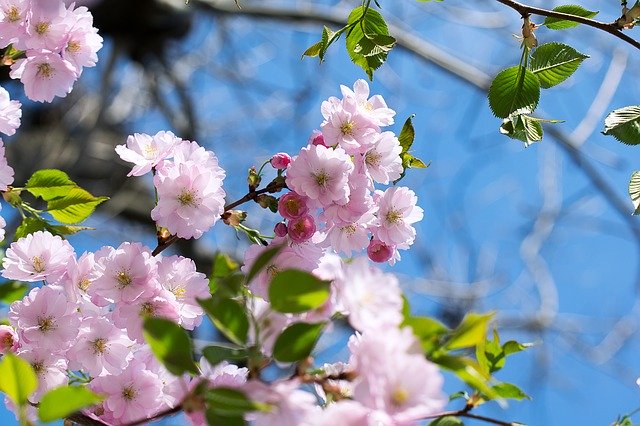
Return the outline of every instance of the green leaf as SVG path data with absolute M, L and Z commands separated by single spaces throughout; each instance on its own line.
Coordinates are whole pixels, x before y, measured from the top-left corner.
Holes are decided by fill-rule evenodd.
M 415 137 L 415 132 L 412 120 L 415 116 L 415 114 L 411 114 L 406 120 L 398 137 L 402 149 L 401 153 L 408 152 L 412 145 L 414 141 Z
M 500 133 L 509 136 L 510 138 L 519 140 L 525 143 L 525 147 L 542 140 L 543 134 L 543 129 L 540 121 L 523 114 L 521 115 L 512 115 L 508 118 L 504 119 L 502 124 L 500 127 Z
M 319 56 L 323 49 L 324 45 L 323 41 L 321 40 L 308 48 L 303 52 L 302 56 L 316 57 Z
M 193 354 L 193 349 L 191 340 L 186 331 L 172 321 L 162 318 L 149 317 L 144 320 L 143 327 L 143 334 L 145 339 L 149 344 L 152 351 L 158 360 L 166 367 L 168 371 L 177 376 L 187 373 L 198 374 L 198 369 L 192 358 Z
M 212 345 L 205 347 L 202 351 L 203 355 L 211 365 L 215 365 L 225 360 L 243 360 L 247 358 L 249 354 L 246 349 L 233 347 L 222 345 Z
M 497 394 L 500 398 L 509 399 L 521 400 L 526 399 L 531 399 L 531 397 L 526 394 L 519 388 L 517 386 L 510 383 L 502 382 L 491 387 Z
M 223 291 L 226 296 L 235 296 L 241 291 L 244 279 L 243 274 L 234 274 L 239 268 L 239 264 L 227 254 L 222 252 L 217 252 L 214 258 L 211 273 L 209 277 L 209 286 L 211 294 L 213 294 L 217 291 Z
M 564 81 L 573 74 L 584 60 L 589 57 L 579 52 L 572 47 L 561 43 L 554 42 L 543 44 L 536 48 L 531 57 L 530 66 L 531 70 L 539 80 L 541 87 L 546 89 L 554 86 Z
M 328 299 L 330 295 L 330 282 L 320 280 L 312 274 L 308 272 L 291 269 L 282 271 L 273 278 L 269 287 L 269 299 L 272 309 L 279 312 L 286 313 L 300 313 L 315 309 L 323 305 Z
M 82 188 L 77 187 L 72 189 L 63 197 L 54 199 L 48 202 L 48 212 L 59 222 L 71 224 L 81 222 L 91 215 L 97 206 L 108 199 L 108 197 L 95 197 Z
M 40 421 L 45 422 L 49 422 L 63 418 L 79 410 L 96 404 L 102 401 L 102 397 L 82 386 L 64 386 L 51 390 L 43 395 L 38 407 L 38 416 Z
M 452 372 L 461 380 L 482 393 L 488 398 L 493 399 L 498 397 L 497 392 L 487 383 L 490 378 L 475 360 L 467 357 L 447 355 L 443 355 L 430 359 L 435 363 Z
M 205 414 L 206 419 L 209 426 L 217 426 L 221 425 L 228 426 L 243 426 L 247 425 L 247 424 L 242 415 L 232 416 L 222 416 L 217 414 L 211 407 L 206 409 Z
M 231 417 L 241 415 L 247 412 L 264 410 L 268 408 L 267 405 L 251 401 L 244 393 L 236 389 L 221 387 L 216 387 L 207 390 L 205 393 L 205 399 L 210 410 L 217 415 Z
M 469 312 L 463 319 L 456 329 L 454 329 L 452 334 L 445 345 L 446 349 L 451 350 L 460 349 L 468 347 L 472 347 L 486 340 L 487 328 L 488 322 L 495 316 L 494 312 L 483 314 Z
M 348 20 L 348 30 L 346 40 L 346 44 L 347 50 L 352 61 L 366 72 L 371 81 L 373 78 L 373 72 L 385 62 L 388 54 L 395 44 L 395 39 L 389 35 L 388 27 L 381 14 L 372 8 L 359 6 L 350 13 Z
M 460 418 L 459 417 L 451 416 L 444 416 L 446 417 L 441 417 L 429 423 L 429 426 L 464 426 L 464 424 Z
M 25 217 L 16 230 L 15 237 L 16 240 L 38 231 L 48 231 L 52 234 L 62 236 L 74 234 L 83 230 L 89 230 L 94 228 L 80 226 L 62 225 L 52 225 L 45 220 L 35 217 Z
M 62 171 L 55 169 L 44 169 L 35 172 L 29 179 L 25 186 L 28 192 L 37 197 L 40 197 L 47 201 L 68 195 L 71 190 L 78 187 L 76 183 L 71 180 L 67 174 Z
M 619 141 L 625 144 L 632 145 L 636 145 L 640 144 L 640 105 L 635 105 L 633 106 L 628 106 L 615 110 L 608 114 L 605 120 L 605 125 L 603 134 L 607 135 L 611 135 Z
M 234 300 L 220 297 L 204 300 L 198 298 L 198 302 L 202 307 L 215 325 L 229 340 L 238 345 L 242 345 L 246 342 L 249 328 L 249 322 L 244 307 Z
M 592 18 L 599 13 L 596 11 L 590 11 L 578 5 L 563 5 L 555 8 L 552 10 L 554 11 L 587 18 Z M 571 28 L 579 25 L 579 23 L 561 18 L 551 17 L 546 17 L 543 25 L 547 26 L 547 28 L 554 30 L 559 30 Z
M 248 284 L 250 283 L 256 275 L 262 271 L 262 269 L 266 268 L 275 257 L 280 251 L 283 247 L 282 245 L 278 245 L 266 249 L 257 257 L 250 268 L 246 278 Z
M 628 189 L 629 194 L 633 203 L 634 209 L 634 215 L 640 214 L 640 171 L 635 171 L 631 176 Z
M 502 118 L 506 118 L 516 111 L 523 113 L 529 113 L 534 111 L 538 103 L 540 94 L 540 84 L 538 78 L 530 71 L 524 67 L 514 66 L 501 71 L 494 79 L 489 89 L 488 96 L 490 107 L 495 116 Z
M 16 281 L 11 281 L 0 284 L 0 302 L 8 305 L 18 300 L 22 299 L 29 289 L 30 287 L 28 284 Z
M 4 355 L 0 363 L 0 391 L 4 392 L 17 406 L 24 406 L 28 401 L 28 397 L 38 388 L 37 377 L 31 365 L 26 361 L 10 353 Z
M 300 322 L 291 325 L 284 330 L 278 337 L 275 342 L 273 350 L 273 356 L 277 361 L 284 362 L 294 362 L 299 361 L 308 357 L 312 351 L 326 323 L 314 323 L 312 324 Z
M 426 355 L 430 354 L 439 347 L 441 337 L 450 331 L 449 328 L 440 322 L 432 318 L 426 317 L 409 317 L 403 322 L 403 326 L 408 326 L 412 328 L 414 335 L 418 338 Z

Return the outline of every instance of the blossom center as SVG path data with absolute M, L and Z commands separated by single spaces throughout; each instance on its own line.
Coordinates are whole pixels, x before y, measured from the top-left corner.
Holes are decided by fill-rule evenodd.
M 37 66 L 37 69 L 36 76 L 46 78 L 52 78 L 54 73 L 54 68 L 48 63 L 42 63 Z
M 197 204 L 197 197 L 194 191 L 190 190 L 184 189 L 180 195 L 178 196 L 178 200 L 182 206 L 194 206 L 194 208 Z
M 183 300 L 185 297 L 186 293 L 186 289 L 182 286 L 178 286 L 174 288 L 173 287 L 172 292 L 176 298 L 176 299 L 181 300 Z
M 341 125 L 340 130 L 343 135 L 349 135 L 349 136 L 353 135 L 354 129 L 354 123 L 349 121 L 350 122 L 346 122 Z
M 7 350 L 13 347 L 14 342 L 13 338 L 9 333 L 2 338 L 0 348 Z
M 155 158 L 156 155 L 158 150 L 157 149 L 157 148 L 150 144 L 144 147 L 144 155 L 146 159 L 151 159 Z
M 378 152 L 374 151 L 369 151 L 365 156 L 365 161 L 367 165 L 372 166 L 378 166 L 380 162 L 381 158 L 381 156 Z
M 392 403 L 396 406 L 401 406 L 406 403 L 409 398 L 409 394 L 407 390 L 402 388 L 399 388 L 394 391 L 391 396 L 392 400 Z
M 323 170 L 313 175 L 314 178 L 318 186 L 325 188 L 330 179 L 330 176 Z
M 74 54 L 79 52 L 81 49 L 81 45 L 78 41 L 72 40 L 70 41 L 69 41 L 65 49 L 67 52 L 72 53 Z
M 347 234 L 349 236 L 353 235 L 356 231 L 356 228 L 354 224 L 352 224 L 341 228 L 341 230 Z
M 107 349 L 107 340 L 104 338 L 97 338 L 97 339 L 91 342 L 92 347 L 94 356 L 95 355 L 100 355 L 104 353 Z
M 91 283 L 91 281 L 85 276 L 78 282 L 77 287 L 83 291 L 87 291 Z
M 40 375 L 44 372 L 45 368 L 44 363 L 42 362 L 35 362 L 31 364 L 35 373 L 38 375 Z
M 128 286 L 132 283 L 132 278 L 128 272 L 129 271 L 121 270 L 116 274 L 115 278 L 118 284 L 118 289 L 122 289 Z
M 402 215 L 400 211 L 394 209 L 390 209 L 385 216 L 387 223 L 392 224 L 398 223 L 402 218 Z
M 156 307 L 154 306 L 152 302 L 145 302 L 141 304 L 139 314 L 142 317 L 147 317 L 154 316 L 156 311 Z
M 38 273 L 40 273 L 44 272 L 46 267 L 45 263 L 40 256 L 34 256 L 32 259 L 32 263 L 34 271 Z
M 130 401 L 136 398 L 136 391 L 132 386 L 128 386 L 122 389 L 122 396 L 126 401 Z
M 15 6 L 11 6 L 8 10 L 5 11 L 5 15 L 8 21 L 12 23 L 16 22 L 20 20 L 20 13 L 19 9 Z
M 49 317 L 39 317 L 37 318 L 38 322 L 38 327 L 41 332 L 45 333 L 53 330 L 56 329 L 56 324 L 53 317 L 51 316 L 47 316 Z
M 50 24 L 47 22 L 38 22 L 35 26 L 35 30 L 37 34 L 42 36 L 43 35 L 48 31 Z
M 270 278 L 274 278 L 280 271 L 280 270 L 276 265 L 272 264 L 266 268 L 266 271 Z

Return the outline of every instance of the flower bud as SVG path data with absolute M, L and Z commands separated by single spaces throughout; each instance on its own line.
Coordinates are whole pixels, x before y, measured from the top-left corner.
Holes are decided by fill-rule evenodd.
M 313 145 L 319 145 L 326 146 L 323 134 L 318 130 L 314 130 L 308 141 L 308 144 Z
M 313 217 L 309 215 L 304 216 L 290 221 L 288 227 L 288 234 L 292 241 L 299 243 L 305 242 L 311 238 L 316 231 L 316 225 Z
M 383 263 L 389 261 L 393 256 L 395 249 L 394 245 L 389 246 L 380 241 L 376 239 L 372 239 L 369 244 L 367 248 L 367 253 L 369 258 L 373 261 L 379 263 Z
M 276 169 L 281 169 L 279 170 L 285 169 L 291 161 L 291 157 L 286 153 L 283 152 L 275 154 L 270 160 L 270 165 Z
M 16 352 L 20 348 L 20 344 L 18 340 L 18 336 L 14 329 L 10 326 L 6 325 L 0 325 L 0 354 L 5 354 L 11 352 Z
M 256 188 L 260 185 L 261 181 L 261 177 L 258 173 L 254 165 L 248 170 L 247 182 L 251 191 L 255 191 Z
M 280 222 L 275 225 L 274 230 L 274 234 L 279 237 L 283 237 L 287 235 L 288 231 L 287 225 L 283 222 Z
M 280 197 L 278 204 L 278 211 L 283 218 L 288 219 L 296 219 L 301 217 L 308 213 L 308 208 L 306 204 L 306 198 L 292 191 Z

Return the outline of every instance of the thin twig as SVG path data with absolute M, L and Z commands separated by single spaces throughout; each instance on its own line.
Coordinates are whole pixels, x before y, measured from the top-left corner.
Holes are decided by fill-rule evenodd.
M 542 16 L 557 18 L 583 24 L 606 32 L 628 43 L 638 49 L 640 49 L 640 42 L 630 37 L 622 32 L 617 21 L 610 23 L 606 23 L 575 15 L 530 6 L 511 0 L 496 0 L 499 2 L 515 10 L 520 13 L 522 17 L 526 17 L 532 14 Z

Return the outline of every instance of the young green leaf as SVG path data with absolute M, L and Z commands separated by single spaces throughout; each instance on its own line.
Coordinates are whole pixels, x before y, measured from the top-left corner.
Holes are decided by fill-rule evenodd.
M 608 114 L 605 120 L 605 125 L 603 134 L 607 135 L 611 135 L 619 141 L 625 144 L 632 145 L 636 145 L 640 144 L 640 105 L 634 105 L 617 109 Z
M 631 176 L 628 189 L 629 194 L 633 203 L 634 209 L 634 215 L 640 214 L 640 171 L 635 171 Z
M 294 362 L 299 361 L 309 356 L 319 338 L 325 323 L 314 323 L 312 324 L 299 322 L 291 325 L 284 330 L 278 337 L 275 342 L 273 350 L 273 356 L 277 361 L 284 362 Z
M 446 417 L 441 417 L 436 419 L 429 423 L 429 426 L 464 426 L 464 425 L 462 421 L 459 417 L 449 416 L 444 416 Z
M 35 172 L 29 179 L 25 186 L 28 192 L 37 197 L 40 197 L 47 201 L 66 196 L 71 190 L 78 187 L 76 183 L 71 180 L 67 174 L 62 171 L 55 169 L 44 169 Z
M 578 5 L 561 5 L 553 9 L 553 11 L 564 13 L 585 18 L 592 18 L 599 13 L 596 11 L 590 11 Z M 571 28 L 580 24 L 577 22 L 561 18 L 553 17 L 546 17 L 543 25 L 547 26 L 547 28 L 554 30 L 559 30 Z
M 402 149 L 401 154 L 409 151 L 414 141 L 415 137 L 415 130 L 412 121 L 414 117 L 415 119 L 415 114 L 411 114 L 406 120 L 398 137 L 399 142 Z
M 238 348 L 222 345 L 211 345 L 206 347 L 202 351 L 203 355 L 211 365 L 215 365 L 223 361 L 228 360 L 242 360 L 248 358 L 248 351 L 242 348 Z
M 30 287 L 28 284 L 16 281 L 11 281 L 4 283 L 0 284 L 0 302 L 8 305 L 14 302 L 14 301 L 22 299 Z
M 525 143 L 525 148 L 538 141 L 542 140 L 543 134 L 543 129 L 540 121 L 523 114 L 521 115 L 512 115 L 508 118 L 504 119 L 502 124 L 500 127 L 500 133 L 509 136 L 510 138 L 519 140 Z
M 185 330 L 178 325 L 168 319 L 151 317 L 144 320 L 143 327 L 143 335 L 157 359 L 166 367 L 168 371 L 177 376 L 181 375 L 185 373 L 198 374 L 198 370 L 196 365 L 192 358 L 193 354 L 193 349 L 191 340 Z
M 38 416 L 40 421 L 45 422 L 51 422 L 55 420 L 61 419 L 79 410 L 96 404 L 102 401 L 102 397 L 96 394 L 87 388 L 82 386 L 63 386 L 45 393 L 40 401 L 38 408 Z
M 77 187 L 72 189 L 63 197 L 54 199 L 48 202 L 47 210 L 54 218 L 60 222 L 70 224 L 78 223 L 84 220 L 91 215 L 97 206 L 108 199 L 108 197 L 95 197 L 82 188 Z
M 266 249 L 257 257 L 250 268 L 246 278 L 246 282 L 250 283 L 257 274 L 263 270 L 261 269 L 267 268 L 270 263 L 280 251 L 283 247 L 282 245 L 278 245 Z
M 409 317 L 403 322 L 403 326 L 407 326 L 411 327 L 414 334 L 420 342 L 423 350 L 427 355 L 431 354 L 438 346 L 441 338 L 451 330 L 440 322 L 432 318 L 426 317 Z
M 495 316 L 494 312 L 483 314 L 469 312 L 463 319 L 456 329 L 454 329 L 452 334 L 445 345 L 446 349 L 452 350 L 475 346 L 480 343 L 484 342 L 486 340 L 487 328 L 488 323 Z
M 502 118 L 506 118 L 516 111 L 523 113 L 529 113 L 535 110 L 539 100 L 540 92 L 540 84 L 538 78 L 530 71 L 524 67 L 514 66 L 501 71 L 494 79 L 490 87 L 488 95 L 489 102 L 491 109 L 495 116 Z
M 359 6 L 351 12 L 348 19 L 346 43 L 347 50 L 352 61 L 366 72 L 371 81 L 373 78 L 373 72 L 385 62 L 388 54 L 395 44 L 395 39 L 389 35 L 388 27 L 382 15 L 371 7 L 367 7 Z
M 26 361 L 10 353 L 4 355 L 0 363 L 0 391 L 5 393 L 16 406 L 23 406 L 28 403 L 28 398 L 37 388 L 38 384 L 36 375 L 31 365 Z
M 510 383 L 502 382 L 491 387 L 497 393 L 500 398 L 520 400 L 527 399 L 531 399 L 531 397 L 529 396 L 516 386 Z
M 231 417 L 241 415 L 247 412 L 264 410 L 268 407 L 264 404 L 251 401 L 244 393 L 236 389 L 221 387 L 208 389 L 205 394 L 205 399 L 209 408 L 217 415 Z
M 37 232 L 37 231 L 46 230 L 48 223 L 41 219 L 34 217 L 25 217 L 17 228 L 15 234 L 15 240 L 25 237 L 30 234 Z
M 287 313 L 299 313 L 308 311 L 320 307 L 328 300 L 330 293 L 330 282 L 320 280 L 312 274 L 304 271 L 291 269 L 282 271 L 273 278 L 269 287 L 269 298 L 272 308 L 278 312 Z
M 461 380 L 491 399 L 498 397 L 497 392 L 487 383 L 490 378 L 478 364 L 475 360 L 467 357 L 447 355 L 443 355 L 430 359 L 445 369 L 451 371 Z
M 532 53 L 530 64 L 530 69 L 536 76 L 539 80 L 541 87 L 546 89 L 554 86 L 564 81 L 574 73 L 583 61 L 589 57 L 579 52 L 572 47 L 561 43 L 552 42 L 541 45 Z
M 230 299 L 217 297 L 205 300 L 198 299 L 198 302 L 202 307 L 215 325 L 229 340 L 238 345 L 242 345 L 246 342 L 249 328 L 249 322 L 244 308 L 237 301 Z
M 223 416 L 216 413 L 213 407 L 208 407 L 205 412 L 205 416 L 207 421 L 207 425 L 213 425 L 236 426 L 244 426 L 248 424 L 244 419 L 242 415 L 228 416 Z

